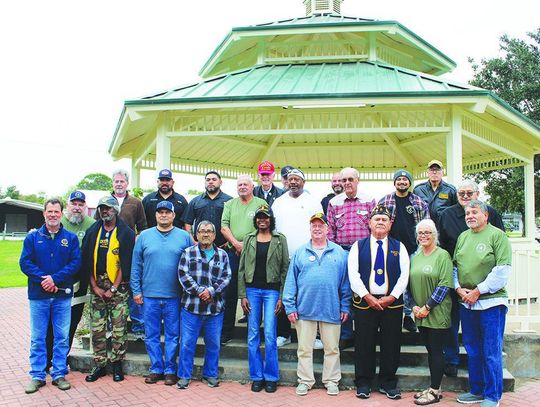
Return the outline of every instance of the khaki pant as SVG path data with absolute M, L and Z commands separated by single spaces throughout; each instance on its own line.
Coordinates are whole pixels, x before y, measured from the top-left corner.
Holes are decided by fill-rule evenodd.
M 340 361 L 339 340 L 341 328 L 341 324 L 334 324 L 317 321 L 302 320 L 298 320 L 296 324 L 296 328 L 298 339 L 298 348 L 297 352 L 298 362 L 297 374 L 299 383 L 303 383 L 307 385 L 311 388 L 315 382 L 313 367 L 313 346 L 317 331 L 317 327 L 319 327 L 320 336 L 324 347 L 324 356 L 322 377 L 322 381 L 325 386 L 330 383 L 338 384 L 341 378 Z

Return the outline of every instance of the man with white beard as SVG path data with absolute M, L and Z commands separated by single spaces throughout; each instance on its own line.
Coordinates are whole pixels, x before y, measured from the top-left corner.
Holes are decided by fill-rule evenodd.
M 64 229 L 75 234 L 77 236 L 80 247 L 87 230 L 96 220 L 86 215 L 87 209 L 85 193 L 77 190 L 71 193 L 62 217 L 61 222 Z M 85 297 L 87 293 L 88 281 L 81 284 L 79 272 L 74 277 L 74 294 L 72 299 L 71 316 L 71 320 L 69 334 L 69 347 L 71 347 L 76 330 L 82 316 L 86 299 Z M 47 367 L 52 366 L 53 344 L 53 335 L 52 324 L 50 323 L 48 329 L 46 340 L 47 350 Z

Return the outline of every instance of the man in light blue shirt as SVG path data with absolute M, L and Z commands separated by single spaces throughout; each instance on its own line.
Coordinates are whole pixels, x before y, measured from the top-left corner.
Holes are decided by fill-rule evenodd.
M 179 321 L 180 287 L 177 277 L 177 269 L 181 254 L 185 248 L 190 247 L 192 243 L 189 233 L 172 225 L 175 217 L 174 206 L 171 202 L 165 200 L 158 203 L 156 207 L 156 226 L 142 232 L 136 242 L 133 255 L 131 281 L 131 286 L 134 301 L 138 304 L 144 304 L 143 309 L 145 324 L 145 344 L 151 363 L 149 375 L 145 378 L 145 383 L 154 384 L 159 380 L 165 379 L 165 385 L 174 385 L 177 380 L 176 374 L 177 368 L 176 358 L 178 353 L 179 339 Z M 164 358 L 161 346 L 160 336 L 162 319 L 165 333 Z

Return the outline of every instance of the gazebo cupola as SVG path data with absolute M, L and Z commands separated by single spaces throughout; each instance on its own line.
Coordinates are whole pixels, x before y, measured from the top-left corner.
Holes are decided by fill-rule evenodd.
M 341 14 L 341 4 L 344 0 L 303 0 L 306 8 L 306 16 L 322 14 Z

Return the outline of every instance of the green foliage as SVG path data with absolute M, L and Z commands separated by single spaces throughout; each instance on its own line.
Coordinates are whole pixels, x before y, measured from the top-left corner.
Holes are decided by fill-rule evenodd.
M 132 195 L 136 197 L 137 198 L 142 199 L 144 193 L 143 189 L 139 187 L 134 187 L 132 191 Z
M 27 277 L 20 270 L 18 262 L 22 249 L 22 241 L 0 241 L 0 253 L 3 253 L 0 257 L 0 288 L 13 287 L 23 287 L 27 285 Z
M 479 64 L 473 59 L 469 59 L 474 72 L 474 78 L 470 81 L 471 85 L 482 87 L 493 91 L 513 107 L 534 121 L 540 123 L 540 28 L 535 32 L 528 33 L 528 41 L 503 35 L 500 39 L 500 46 L 501 56 L 490 59 L 482 59 Z M 518 212 L 524 214 L 525 199 L 524 194 L 524 172 L 523 167 L 512 168 L 481 173 L 474 176 L 475 181 L 479 183 L 485 181 L 486 185 L 485 190 L 490 196 L 490 204 L 500 212 Z M 540 156 L 535 156 L 535 188 L 537 192 L 535 199 L 536 215 L 540 215 Z
M 195 189 L 189 189 L 187 192 L 188 195 L 193 196 L 197 196 L 202 194 L 204 192 L 200 191 L 199 191 Z
M 7 187 L 5 192 L 0 191 L 0 199 L 8 198 L 15 199 L 20 199 L 20 193 L 16 186 L 12 185 Z
M 77 189 L 92 190 L 109 191 L 112 187 L 112 179 L 108 176 L 104 174 L 100 173 L 92 173 L 85 176 L 76 186 Z

